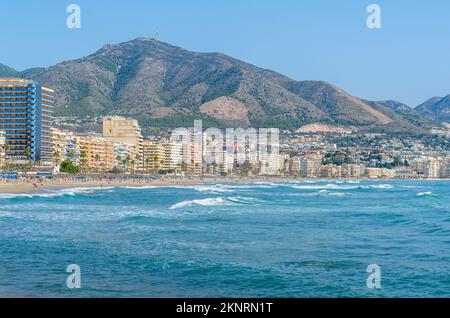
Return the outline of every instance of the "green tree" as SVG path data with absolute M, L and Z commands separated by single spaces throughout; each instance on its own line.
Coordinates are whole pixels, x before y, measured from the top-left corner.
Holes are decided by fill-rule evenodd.
M 60 170 L 62 172 L 74 174 L 76 174 L 80 172 L 80 167 L 74 165 L 71 160 L 66 160 L 61 163 Z

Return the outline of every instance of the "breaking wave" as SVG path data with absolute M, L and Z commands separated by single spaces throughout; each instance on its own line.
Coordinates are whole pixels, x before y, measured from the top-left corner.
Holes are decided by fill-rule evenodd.
M 368 186 L 356 185 L 349 185 L 339 184 L 329 183 L 331 184 L 321 185 L 298 185 L 292 186 L 291 184 L 291 187 L 295 189 L 312 190 L 344 190 L 365 189 L 392 189 L 395 187 L 394 186 L 387 184 L 372 185 Z
M 173 205 L 168 209 L 172 210 L 179 209 L 193 206 L 197 205 L 198 206 L 230 206 L 237 205 L 254 204 L 260 201 L 254 198 L 238 197 L 219 197 L 217 198 L 212 198 L 193 200 L 189 200 L 180 202 Z
M 417 193 L 418 198 L 419 197 L 428 196 L 432 196 L 433 194 L 433 192 L 419 192 L 421 193 Z
M 114 189 L 113 187 L 83 187 L 85 188 L 79 187 L 81 188 L 74 188 L 54 190 L 50 190 L 45 192 L 41 192 L 28 194 L 22 194 L 4 193 L 0 194 L 0 199 L 6 199 L 27 198 L 51 198 L 67 196 L 74 196 L 80 194 L 91 194 L 97 191 L 106 191 Z
M 325 196 L 336 197 L 346 197 L 351 195 L 349 193 L 341 192 L 331 192 L 327 190 L 321 190 L 320 192 L 319 190 L 319 195 Z

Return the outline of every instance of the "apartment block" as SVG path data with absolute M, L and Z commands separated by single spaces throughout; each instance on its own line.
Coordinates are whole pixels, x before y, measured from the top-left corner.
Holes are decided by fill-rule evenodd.
M 31 160 L 43 164 L 53 164 L 53 137 L 52 135 L 54 99 L 54 91 L 41 85 L 40 83 L 28 80 L 13 78 L 0 78 L 0 130 L 5 132 L 6 143 L 8 145 L 6 153 L 6 157 L 18 161 L 18 162 Z
M 137 168 L 143 168 L 143 138 L 140 127 L 137 120 L 132 119 L 128 119 L 121 117 L 113 116 L 103 118 L 103 137 L 109 140 L 114 143 L 120 143 L 134 146 L 136 151 L 133 160 L 137 161 Z

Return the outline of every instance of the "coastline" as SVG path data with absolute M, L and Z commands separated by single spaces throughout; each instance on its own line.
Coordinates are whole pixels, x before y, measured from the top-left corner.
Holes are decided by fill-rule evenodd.
M 165 178 L 152 180 L 144 179 L 83 179 L 79 180 L 67 179 L 60 179 L 46 180 L 39 183 L 35 183 L 28 181 L 19 180 L 6 182 L 7 181 L 0 181 L 0 194 L 30 194 L 37 193 L 43 190 L 79 188 L 110 187 L 125 187 L 168 186 L 186 186 L 207 184 L 216 183 L 237 183 L 286 182 L 314 182 L 327 181 L 331 182 L 340 181 L 377 181 L 381 182 L 398 181 L 450 181 L 450 179 L 374 179 L 364 178 L 342 179 L 336 179 L 318 178 L 314 179 L 308 178 L 284 177 L 186 177 L 182 178 Z

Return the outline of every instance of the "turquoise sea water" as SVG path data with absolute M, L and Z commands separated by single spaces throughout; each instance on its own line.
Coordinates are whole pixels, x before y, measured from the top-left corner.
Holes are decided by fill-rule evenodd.
M 54 190 L 35 195 L 18 195 L 0 194 L 0 296 L 55 297 L 431 297 L 450 297 L 450 182 L 402 181 L 352 182 L 318 181 L 312 182 L 201 185 L 187 187 L 108 188 Z M 66 287 L 66 266 L 77 263 L 81 269 L 81 289 L 71 290 Z M 370 290 L 366 285 L 368 264 L 379 264 L 382 273 L 381 290 Z

